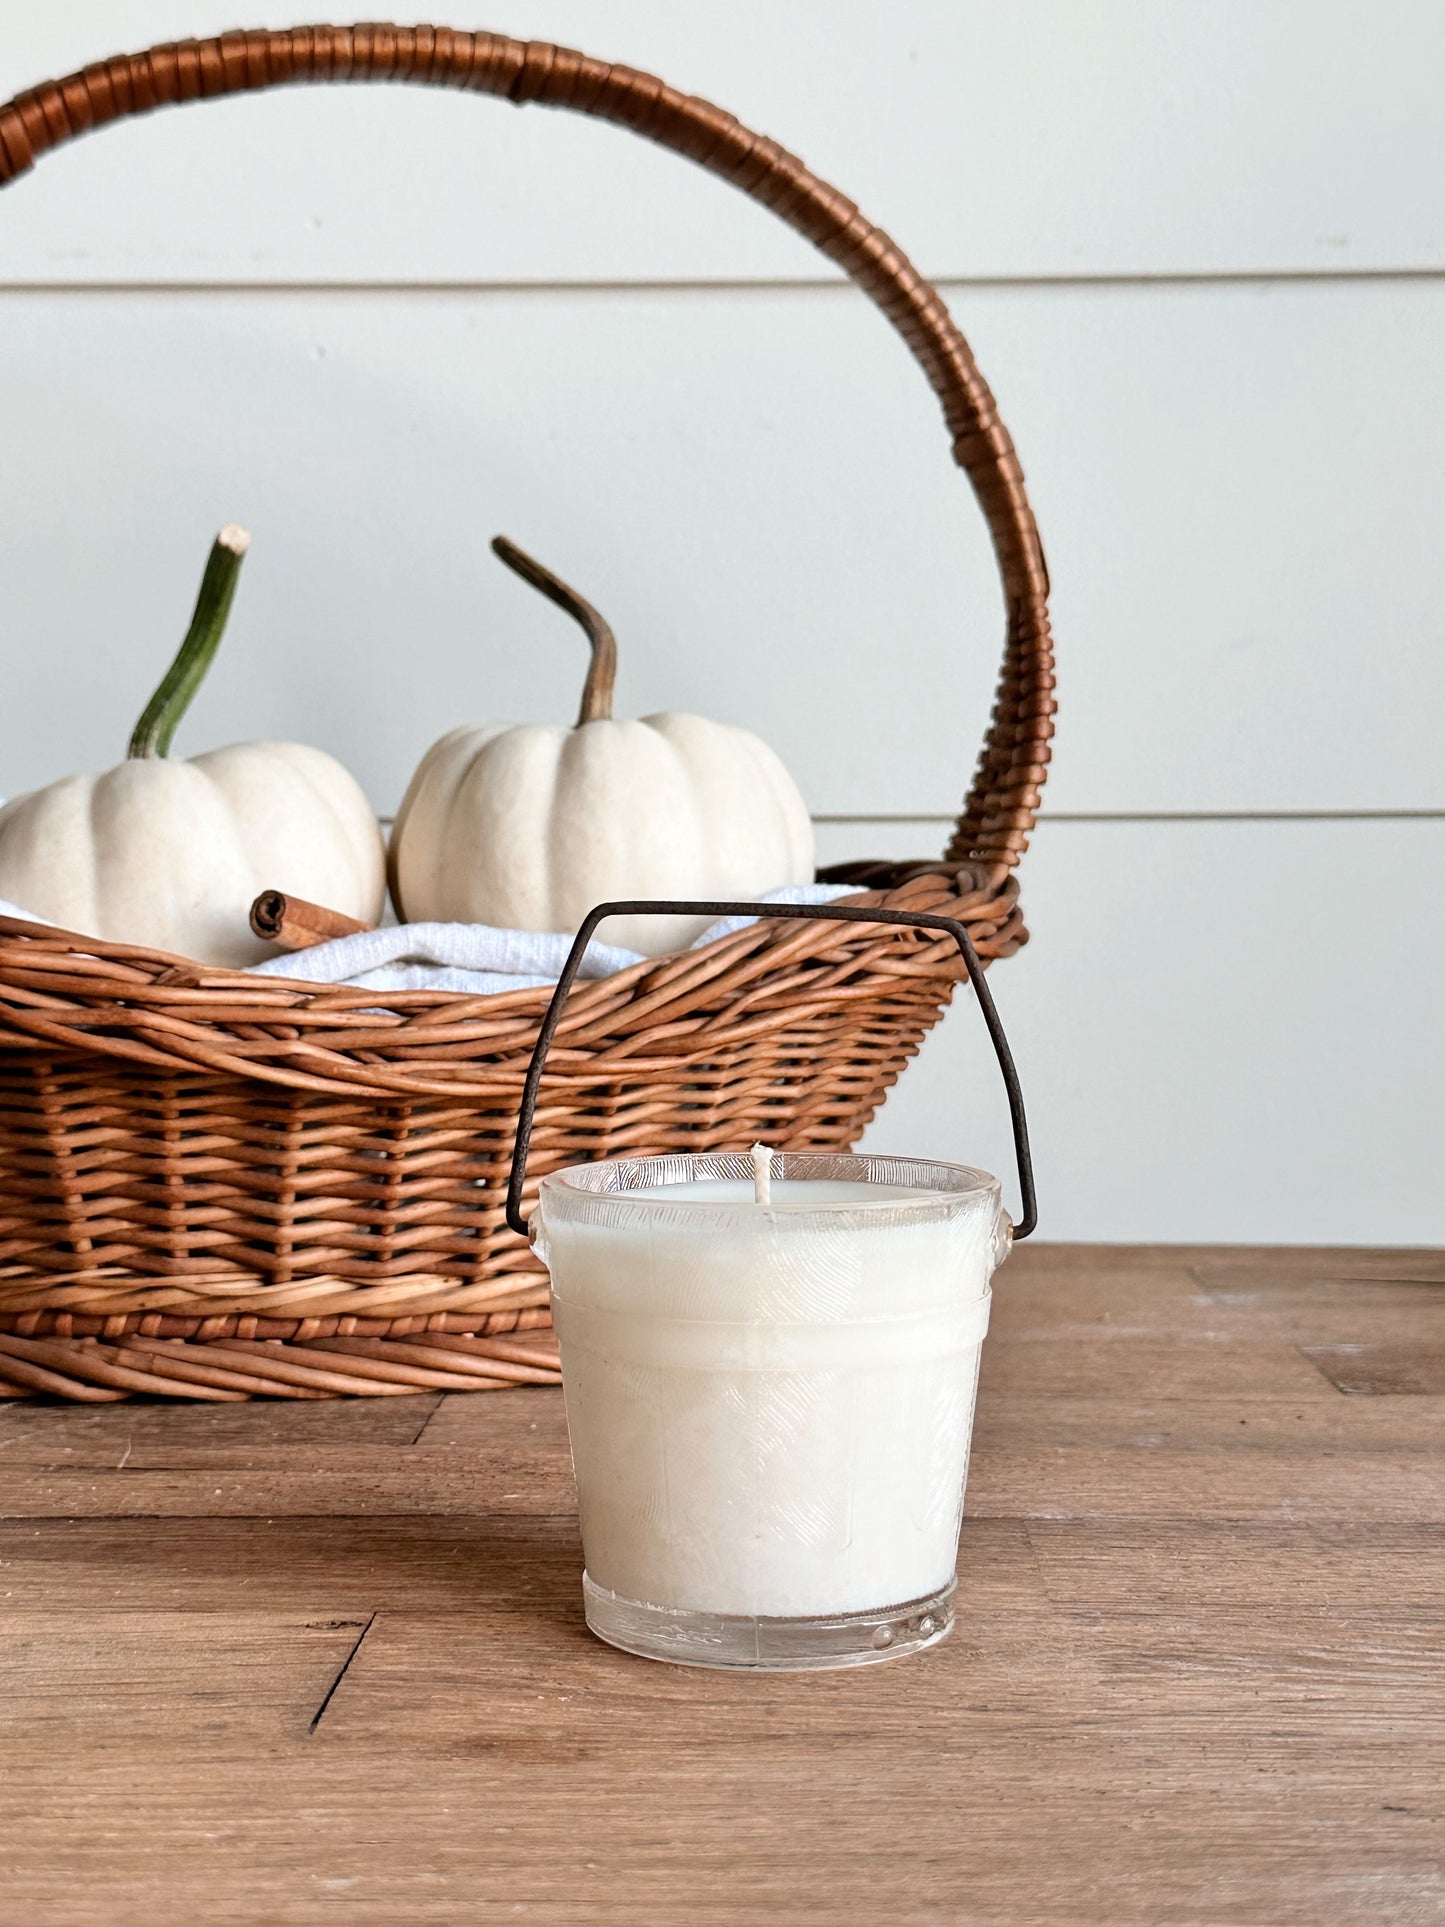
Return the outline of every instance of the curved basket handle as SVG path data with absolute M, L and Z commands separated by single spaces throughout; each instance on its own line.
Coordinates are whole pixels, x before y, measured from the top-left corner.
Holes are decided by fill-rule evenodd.
M 936 930 L 953 937 L 961 953 L 991 1040 L 1007 1092 L 1022 1201 L 1022 1213 L 1012 1232 L 1015 1240 L 1027 1238 L 1037 1227 L 1036 1197 L 1024 1101 L 1016 1067 L 980 960 L 963 923 L 937 914 L 852 904 L 779 904 L 678 900 L 611 901 L 594 907 L 581 924 L 552 996 L 536 1040 L 521 1097 L 506 1203 L 506 1218 L 511 1229 L 526 1239 L 530 1226 L 521 1209 L 527 1159 L 545 1061 L 563 1013 L 566 1000 L 598 924 L 615 915 L 747 916 L 759 919 L 826 920 L 895 925 Z
M 968 475 L 991 532 L 1007 604 L 1006 647 L 991 723 L 968 796 L 946 853 L 948 860 L 980 860 L 996 882 L 1016 864 L 1029 840 L 1047 769 L 1054 705 L 1047 571 L 1020 464 L 986 383 L 941 298 L 884 232 L 794 156 L 703 99 L 683 95 L 652 76 L 549 44 L 440 28 L 361 25 L 237 31 L 106 59 L 66 78 L 28 90 L 0 108 L 0 187 L 25 171 L 40 154 L 87 130 L 164 105 L 301 81 L 393 80 L 454 87 L 571 109 L 622 125 L 700 164 L 761 202 L 847 271 L 901 335 L 942 403 L 955 461 Z

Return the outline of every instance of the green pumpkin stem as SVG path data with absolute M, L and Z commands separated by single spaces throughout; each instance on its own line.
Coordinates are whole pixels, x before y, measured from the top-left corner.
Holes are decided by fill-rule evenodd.
M 576 726 L 611 718 L 617 665 L 616 643 L 613 631 L 598 611 L 575 591 L 505 537 L 498 534 L 491 543 L 492 551 L 511 569 L 574 618 L 585 631 L 591 647 L 591 662 L 584 687 Z
M 222 638 L 230 612 L 243 559 L 250 542 L 249 533 L 235 525 L 227 525 L 216 538 L 207 561 L 190 626 L 176 656 L 147 705 L 132 734 L 127 754 L 129 759 L 167 757 L 176 730 L 205 677 Z

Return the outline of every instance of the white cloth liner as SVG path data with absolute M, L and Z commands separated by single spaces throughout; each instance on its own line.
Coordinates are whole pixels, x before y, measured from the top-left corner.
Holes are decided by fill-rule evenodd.
M 527 932 L 460 923 L 432 922 L 385 926 L 265 960 L 251 968 L 251 974 L 378 990 L 455 991 L 478 995 L 546 986 L 557 981 L 572 942 L 571 935 Z M 581 978 L 602 979 L 643 960 L 638 952 L 594 941 L 589 947 L 580 972 Z M 858 885 L 818 884 L 788 887 L 759 898 L 761 904 L 826 903 L 857 892 Z M 757 921 L 757 917 L 737 916 L 720 920 L 701 934 L 694 949 Z M 47 921 L 0 899 L 0 914 L 40 923 Z

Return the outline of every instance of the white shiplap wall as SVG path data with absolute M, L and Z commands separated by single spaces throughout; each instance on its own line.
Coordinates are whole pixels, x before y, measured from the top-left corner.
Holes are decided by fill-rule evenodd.
M 1442 757 L 1440 613 L 1445 604 L 1445 215 L 1420 184 L 1441 177 L 1445 14 L 1430 0 L 1382 0 L 1363 35 L 1351 0 L 1222 0 L 1205 10 L 1122 0 L 797 0 L 680 7 L 657 0 L 519 0 L 485 23 L 653 68 L 782 138 L 881 220 L 946 288 L 1024 454 L 1055 577 L 1063 711 L 1046 821 L 1022 872 L 1035 943 L 994 980 L 1026 1071 L 1048 1236 L 1404 1242 L 1440 1238 Z M 485 537 L 504 527 L 587 588 L 620 629 L 629 707 L 692 707 L 760 726 L 798 771 L 832 855 L 936 849 L 978 745 L 995 667 L 1001 613 L 986 544 L 921 379 L 867 303 L 782 226 L 694 169 L 610 128 L 451 94 L 331 88 L 165 113 L 60 151 L 0 200 L 1 793 L 112 760 L 176 633 L 210 529 L 234 515 L 257 535 L 231 638 L 193 719 L 192 743 L 284 732 L 334 748 L 389 808 L 425 743 L 465 715 L 560 713 L 578 672 L 556 623 L 486 557 Z M 0 95 L 111 50 L 235 24 L 213 0 L 71 0 L 58 10 L 0 1 Z M 880 1146 L 1006 1160 L 974 1012 L 960 1009 L 928 1046 L 871 1134 Z

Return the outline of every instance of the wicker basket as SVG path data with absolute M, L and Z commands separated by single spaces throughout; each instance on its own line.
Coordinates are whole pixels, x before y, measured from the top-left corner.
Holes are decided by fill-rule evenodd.
M 109 1400 L 140 1393 L 211 1399 L 477 1389 L 556 1378 L 544 1272 L 505 1221 L 503 1199 L 526 1064 L 549 996 L 544 989 L 475 997 L 454 993 L 371 993 L 259 979 L 13 921 L 0 921 L 0 1395 Z M 882 232 L 790 155 L 716 108 L 646 75 L 545 44 L 440 29 L 370 26 L 233 33 L 108 60 L 0 106 L 0 185 L 72 135 L 157 106 L 297 80 L 404 79 L 576 109 L 628 127 L 705 166 L 762 202 L 848 271 L 903 337 L 941 401 L 956 460 L 970 478 L 992 533 L 1007 603 L 1007 640 L 998 700 L 971 790 L 946 854 L 933 862 L 859 865 L 826 873 L 860 885 L 857 901 L 937 911 L 965 922 L 983 958 L 1007 956 L 1025 940 L 1012 871 L 1027 843 L 1046 770 L 1053 704 L 1046 570 L 1017 459 L 967 347 L 938 296 Z M 696 951 L 649 961 L 573 992 L 549 1062 L 529 1158 L 529 1184 L 567 1162 L 621 1154 L 735 1148 L 761 1136 L 785 1149 L 850 1147 L 951 996 L 959 965 L 947 937 L 880 926 L 760 923 Z

